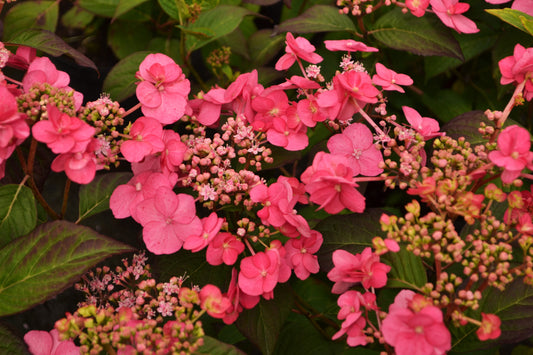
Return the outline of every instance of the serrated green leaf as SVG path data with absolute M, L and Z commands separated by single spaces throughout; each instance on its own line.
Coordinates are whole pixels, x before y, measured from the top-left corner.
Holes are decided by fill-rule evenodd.
M 15 335 L 7 328 L 0 323 L 0 354 L 23 355 L 27 354 L 26 347 L 20 338 Z
M 276 56 L 283 47 L 285 39 L 285 36 L 281 35 L 276 36 L 272 36 L 271 30 L 265 29 L 254 32 L 250 37 L 248 41 L 249 45 L 249 54 L 255 66 L 262 66 L 266 64 Z
M 145 50 L 147 49 L 149 41 L 152 39 L 153 35 L 152 31 L 148 27 L 148 26 L 142 23 L 136 25 L 135 31 L 131 31 L 131 23 L 128 21 L 124 21 L 119 19 L 110 24 L 108 34 L 108 45 L 110 46 L 117 58 L 122 59 L 133 53 Z
M 59 11 L 59 1 L 41 1 L 37 2 L 33 1 L 31 2 L 26 2 L 18 3 L 8 11 L 5 17 L 3 25 L 3 37 L 5 41 L 9 41 L 13 37 L 22 31 L 30 29 L 41 29 L 55 32 L 57 24 Z
M 30 232 L 35 228 L 37 221 L 37 210 L 34 197 L 31 189 L 23 185 L 11 185 L 5 185 L 0 187 L 0 248 L 17 238 Z
M 50 31 L 35 29 L 30 29 L 19 33 L 14 37 L 5 42 L 11 44 L 23 45 L 35 48 L 53 56 L 67 55 L 74 59 L 77 64 L 94 69 L 96 72 L 98 70 L 94 62 L 80 52 L 68 45 L 65 41 Z
M 408 251 L 401 247 L 401 250 L 396 253 L 390 252 L 381 257 L 382 261 L 391 266 L 391 270 L 388 275 L 387 287 L 396 288 L 402 288 L 419 289 L 427 283 L 427 278 L 426 271 L 422 262 L 421 258 Z
M 94 18 L 94 14 L 91 13 L 77 6 L 74 6 L 66 12 L 61 18 L 62 24 L 66 27 L 80 29 L 84 29 Z
M 337 7 L 325 5 L 315 5 L 306 10 L 304 13 L 299 16 L 289 19 L 281 23 L 276 29 L 276 33 L 284 32 L 303 33 L 327 32 L 332 31 L 345 31 L 355 33 L 356 29 L 351 19 L 347 15 L 339 13 L 339 9 Z
M 148 51 L 143 51 L 134 53 L 126 57 L 117 63 L 111 70 L 104 81 L 103 86 L 103 91 L 110 94 L 110 96 L 113 100 L 122 101 L 131 96 L 135 93 L 136 87 L 135 82 L 139 81 L 134 77 L 139 68 L 140 63 L 143 61 L 150 52 Z
M 30 308 L 58 294 L 71 285 L 82 275 L 92 267 L 112 255 L 132 251 L 131 247 L 99 234 L 89 228 L 64 221 L 55 221 L 38 226 L 32 233 L 14 240 L 0 250 L 0 305 L 0 317 L 17 313 Z
M 452 34 L 450 29 L 443 25 L 437 18 L 426 16 L 419 18 L 403 14 L 399 8 L 388 12 L 378 19 L 372 28 L 369 32 L 379 41 L 385 45 L 394 49 L 407 51 L 416 54 L 426 56 L 436 55 L 437 56 L 446 56 L 459 59 L 464 60 L 459 44 Z
M 77 0 L 77 4 L 88 11 L 100 16 L 112 18 L 115 13 L 118 6 L 121 0 Z
M 366 209 L 364 213 L 360 214 L 337 215 L 329 217 L 316 225 L 314 229 L 322 233 L 324 242 L 317 255 L 322 270 L 327 271 L 333 267 L 332 258 L 332 254 L 335 250 L 342 249 L 352 253 L 361 252 L 364 248 L 372 246 L 372 239 L 376 236 L 384 236 L 384 232 L 380 228 L 379 220 L 383 212 L 381 209 Z
M 207 336 L 203 337 L 204 344 L 194 352 L 196 354 L 223 355 L 245 355 L 245 353 L 236 347 L 232 345 L 224 343 L 214 338 Z
M 113 16 L 113 19 L 115 19 L 126 13 L 137 6 L 148 1 L 149 0 L 120 0 L 118 5 L 115 10 L 115 12 Z
M 484 11 L 499 18 L 503 21 L 529 34 L 533 35 L 524 25 L 524 22 L 529 23 L 533 23 L 533 17 L 520 11 L 509 8 L 502 9 L 488 9 Z
M 195 22 L 184 28 L 190 33 L 197 33 L 194 35 L 188 34 L 186 37 L 186 47 L 189 54 L 194 51 L 217 39 L 234 31 L 240 24 L 245 15 L 256 15 L 256 13 L 241 7 L 226 5 L 221 5 L 207 11 L 201 13 Z
M 117 186 L 128 182 L 132 176 L 130 173 L 122 172 L 118 172 L 116 173 L 109 173 L 96 176 L 92 182 L 86 185 L 81 185 L 79 192 L 79 217 L 78 222 L 88 217 L 106 210 L 109 209 L 109 200 L 112 193 Z
M 274 298 L 268 301 L 261 299 L 258 305 L 253 308 L 242 312 L 237 320 L 236 324 L 239 330 L 261 349 L 262 353 L 266 355 L 274 354 L 275 345 L 280 334 L 282 326 L 290 312 L 293 300 L 289 287 L 283 284 L 277 286 L 274 291 Z

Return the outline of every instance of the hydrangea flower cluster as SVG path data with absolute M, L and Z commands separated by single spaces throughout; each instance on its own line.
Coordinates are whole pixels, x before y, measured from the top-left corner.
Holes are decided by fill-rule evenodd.
M 193 354 L 203 343 L 202 322 L 198 320 L 204 312 L 219 319 L 230 304 L 228 299 L 224 297 L 216 286 L 206 284 L 201 290 L 198 286 L 184 287 L 186 277 L 173 277 L 166 283 L 157 283 L 151 276 L 146 258 L 143 253 L 133 256 L 132 263 L 124 259 L 123 264 L 114 271 L 107 267 L 97 268 L 95 272 L 90 272 L 83 278 L 84 282 L 76 285 L 78 289 L 86 294 L 86 301 L 79 304 L 77 311 L 56 322 L 56 328 L 63 339 L 77 340 L 81 345 L 78 353 L 89 354 L 98 354 L 103 351 L 120 354 Z

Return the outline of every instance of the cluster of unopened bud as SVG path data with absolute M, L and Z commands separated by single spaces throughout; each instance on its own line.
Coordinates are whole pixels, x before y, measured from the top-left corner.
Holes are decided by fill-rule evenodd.
M 43 119 L 47 119 L 47 113 L 46 106 L 50 103 L 56 106 L 58 110 L 71 116 L 76 116 L 74 96 L 74 91 L 69 88 L 57 88 L 52 86 L 47 83 L 34 83 L 27 92 L 20 95 L 17 98 L 18 109 L 20 113 L 25 113 L 29 119 L 35 122 Z

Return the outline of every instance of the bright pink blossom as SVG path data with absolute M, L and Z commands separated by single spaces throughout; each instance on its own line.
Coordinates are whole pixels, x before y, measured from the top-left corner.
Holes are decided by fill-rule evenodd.
M 304 149 L 308 144 L 307 127 L 301 121 L 296 111 L 297 111 L 296 106 L 292 106 L 287 109 L 285 116 L 272 117 L 272 124 L 266 132 L 267 134 L 267 139 L 271 144 L 282 147 L 289 151 L 298 151 Z
M 194 112 L 196 112 L 196 117 L 198 121 L 202 124 L 206 126 L 211 126 L 216 124 L 219 120 L 222 106 L 227 103 L 225 96 L 225 89 L 215 87 L 208 92 L 204 94 L 199 95 L 200 98 L 189 101 L 189 105 L 193 108 Z
M 42 120 L 35 123 L 32 128 L 33 137 L 38 141 L 45 143 L 54 153 L 58 154 L 72 152 L 79 152 L 85 150 L 95 133 L 95 128 L 80 119 L 61 112 L 54 105 L 50 104 L 47 106 L 48 120 Z
M 253 70 L 252 72 L 239 75 L 234 82 L 229 85 L 225 92 L 224 98 L 229 104 L 236 115 L 243 115 L 250 122 L 252 122 L 255 115 L 255 111 L 252 107 L 252 100 L 260 95 L 264 89 L 262 85 L 258 83 L 258 75 L 257 70 Z
M 504 183 L 510 183 L 519 176 L 522 170 L 527 167 L 531 169 L 533 168 L 533 152 L 530 151 L 530 133 L 525 129 L 516 125 L 512 125 L 504 129 L 499 135 L 497 140 L 498 150 L 491 151 L 488 156 L 491 161 L 498 166 L 504 168 L 501 178 Z
M 341 337 L 342 335 L 347 334 L 347 341 L 348 345 L 353 347 L 367 344 L 367 336 L 364 331 L 366 321 L 361 308 L 363 307 L 375 310 L 377 310 L 375 294 L 367 292 L 364 295 L 357 291 L 346 291 L 339 297 L 337 302 L 340 308 L 337 318 L 341 320 L 344 320 L 339 331 L 333 335 L 332 340 L 335 340 Z
M 333 256 L 334 267 L 328 273 L 328 278 L 335 283 L 332 289 L 332 293 L 339 294 L 344 292 L 357 283 L 361 282 L 363 286 L 367 289 L 371 287 L 378 288 L 384 287 L 387 282 L 387 274 L 391 268 L 387 265 L 380 262 L 379 256 L 372 252 L 371 247 L 366 247 L 361 254 L 353 254 L 341 249 L 334 251 Z
M 366 125 L 359 123 L 354 123 L 350 125 L 340 134 L 333 135 L 328 141 L 327 146 L 330 152 L 334 155 L 339 155 L 345 158 L 348 165 L 353 171 L 354 176 L 361 174 L 365 176 L 376 176 L 382 173 L 383 169 L 378 166 L 383 160 L 381 152 L 375 147 L 372 133 Z
M 160 156 L 161 168 L 164 174 L 168 176 L 177 171 L 178 171 L 180 165 L 183 161 L 187 147 L 181 140 L 180 135 L 172 130 L 167 130 L 163 130 L 162 141 L 164 145 Z
M 306 190 L 310 195 L 310 201 L 318 204 L 328 213 L 335 214 L 347 208 L 353 212 L 362 213 L 365 208 L 365 199 L 356 188 L 358 186 L 354 180 L 353 170 L 349 167 L 345 157 L 338 155 L 334 155 L 320 152 L 315 155 L 312 166 L 308 167 L 304 172 L 301 177 L 302 182 L 306 185 Z
M 202 225 L 203 229 L 202 233 L 198 234 L 194 234 L 190 236 L 186 239 L 184 243 L 183 248 L 187 250 L 191 250 L 193 252 L 197 252 L 203 249 L 210 243 L 220 230 L 221 227 L 224 220 L 223 218 L 219 218 L 215 212 L 212 212 L 209 216 L 202 219 Z
M 533 48 L 525 48 L 519 44 L 516 44 L 513 55 L 505 58 L 499 61 L 499 67 L 502 74 L 501 81 L 500 81 L 502 85 L 513 83 L 519 84 L 529 78 L 526 82 L 524 88 L 524 96 L 529 102 L 533 97 L 533 83 L 530 79 L 533 74 Z
M 412 14 L 417 17 L 421 17 L 425 14 L 426 10 L 429 5 L 430 0 L 405 0 L 405 4 Z
M 294 271 L 295 274 L 299 279 L 304 280 L 308 278 L 311 273 L 317 273 L 319 270 L 319 266 L 317 256 L 312 254 L 317 252 L 322 244 L 323 240 L 322 235 L 318 232 L 312 230 L 311 236 L 307 238 L 291 239 L 285 244 L 286 258 L 289 264 Z
M 310 63 L 316 64 L 322 61 L 323 59 L 321 56 L 315 53 L 315 47 L 306 39 L 302 37 L 298 37 L 295 39 L 291 32 L 286 33 L 286 53 L 278 61 L 275 66 L 275 70 L 285 70 L 291 67 L 297 59 L 301 59 Z
M 438 121 L 432 118 L 426 117 L 422 117 L 416 110 L 411 108 L 407 106 L 402 106 L 402 109 L 407 120 L 413 129 L 414 129 L 426 140 L 441 136 L 445 133 L 439 132 L 440 128 Z
M 94 152 L 81 151 L 83 152 L 67 153 L 63 153 L 57 156 L 52 162 L 51 167 L 52 171 L 57 172 L 65 171 L 65 173 L 69 179 L 78 184 L 89 184 L 94 178 L 97 170 L 96 159 Z
M 16 51 L 15 55 L 11 55 L 6 65 L 12 67 L 23 70 L 27 69 L 32 61 L 36 58 L 36 49 L 31 47 L 23 46 L 19 46 Z
M 247 257 L 242 260 L 240 266 L 240 272 L 238 278 L 238 284 L 241 290 L 247 294 L 253 296 L 259 296 L 272 291 L 278 282 L 279 278 L 279 271 L 280 262 L 278 253 L 272 250 L 268 250 L 265 252 L 259 252 L 252 256 Z
M 451 349 L 451 337 L 450 333 L 444 324 L 442 312 L 438 307 L 429 304 L 422 307 L 416 307 L 412 304 L 415 297 L 414 291 L 406 290 L 402 290 L 396 297 L 394 303 L 390 306 L 388 315 L 383 321 L 381 329 L 385 340 L 389 345 L 393 346 L 397 355 L 439 355 L 444 354 Z
M 206 253 L 206 261 L 211 265 L 220 265 L 223 263 L 227 265 L 234 265 L 239 255 L 243 252 L 245 247 L 243 242 L 234 235 L 227 232 L 220 232 L 212 239 L 208 245 Z
M 500 337 L 501 333 L 500 324 L 501 326 L 501 320 L 497 315 L 493 314 L 489 314 L 481 313 L 482 318 L 480 326 L 476 332 L 477 336 L 481 341 L 485 341 L 491 339 L 496 339 Z
M 158 188 L 164 186 L 170 189 L 173 187 L 170 183 L 167 177 L 162 174 L 149 171 L 146 171 L 133 177 L 127 184 L 117 186 L 110 197 L 109 204 L 115 218 L 121 219 L 131 216 L 137 221 L 140 221 L 136 213 L 138 204 L 143 200 L 155 197 L 155 194 Z
M 230 301 L 227 297 L 223 296 L 219 288 L 216 286 L 210 284 L 206 284 L 201 290 L 199 294 L 200 302 L 200 307 L 205 310 L 212 317 L 220 319 L 225 317 L 227 309 L 231 307 Z
M 79 347 L 76 346 L 72 340 L 63 341 L 59 340 L 59 332 L 55 329 L 53 329 L 49 332 L 32 330 L 25 334 L 24 339 L 29 348 L 30 353 L 33 355 L 79 355 L 80 353 Z
M 357 51 L 368 52 L 376 52 L 379 50 L 376 48 L 367 46 L 367 45 L 361 42 L 350 39 L 345 40 L 328 40 L 324 41 L 326 48 L 330 51 L 342 51 L 353 52 Z
M 183 73 L 179 65 L 175 63 L 173 59 L 161 53 L 149 54 L 140 65 L 137 73 L 137 77 L 142 80 L 138 85 L 136 89 L 136 94 L 141 104 L 143 115 L 153 117 L 163 124 L 170 124 L 175 122 L 181 118 L 185 112 L 187 104 L 187 97 L 190 91 L 190 83 Z
M 399 74 L 394 71 L 387 68 L 380 63 L 376 63 L 376 74 L 372 78 L 372 82 L 376 85 L 382 86 L 383 90 L 392 91 L 396 91 L 404 93 L 404 89 L 399 86 L 400 85 L 409 86 L 413 84 L 413 80 L 409 76 L 405 74 Z
M 470 5 L 466 3 L 460 3 L 459 0 L 430 0 L 430 3 L 434 12 L 446 26 L 454 29 L 460 33 L 477 33 L 479 30 L 474 22 L 461 14 L 467 11 L 470 7 Z
M 140 117 L 132 124 L 130 132 L 131 140 L 124 141 L 121 146 L 121 152 L 126 160 L 130 162 L 139 162 L 147 156 L 155 153 L 160 152 L 164 149 L 164 144 L 162 140 L 163 132 L 163 127 L 159 121 L 150 117 Z
M 201 221 L 196 215 L 196 210 L 193 196 L 182 194 L 176 195 L 169 187 L 160 187 L 156 192 L 156 197 L 142 201 L 137 208 L 138 217 L 143 227 L 143 238 L 148 250 L 155 254 L 171 254 L 181 249 L 184 241 L 191 235 L 199 235 L 203 230 Z

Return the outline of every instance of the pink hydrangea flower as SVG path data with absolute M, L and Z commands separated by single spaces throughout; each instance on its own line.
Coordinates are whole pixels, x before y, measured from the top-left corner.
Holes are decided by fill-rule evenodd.
M 384 90 L 391 91 L 397 91 L 403 93 L 406 91 L 398 85 L 403 85 L 408 86 L 413 84 L 413 80 L 409 76 L 405 74 L 399 74 L 394 71 L 387 68 L 380 63 L 376 63 L 376 74 L 372 78 L 372 82 L 377 85 L 381 86 Z
M 365 208 L 365 198 L 356 189 L 357 185 L 354 180 L 353 170 L 349 167 L 345 157 L 338 155 L 334 155 L 320 152 L 315 155 L 312 166 L 308 167 L 304 172 L 301 177 L 302 182 L 306 185 L 306 190 L 310 195 L 310 201 L 318 204 L 328 213 L 335 214 L 347 208 L 353 212 L 362 213 Z
M 367 292 L 364 295 L 357 291 L 346 291 L 339 297 L 337 302 L 340 308 L 341 308 L 337 316 L 339 320 L 344 320 L 339 331 L 333 335 L 332 340 L 335 340 L 347 333 L 347 341 L 348 345 L 354 347 L 367 344 L 368 340 L 367 336 L 364 331 L 366 324 L 365 317 L 362 317 L 363 311 L 361 310 L 362 306 L 367 308 L 376 309 L 378 308 L 375 304 L 376 298 L 374 294 Z
M 199 294 L 200 302 L 200 307 L 206 310 L 209 315 L 220 320 L 226 316 L 226 312 L 231 305 L 230 301 L 227 297 L 223 296 L 219 288 L 215 285 L 207 284 L 201 290 Z
M 389 307 L 389 313 L 383 321 L 381 329 L 385 340 L 389 345 L 393 346 L 397 355 L 439 355 L 444 354 L 451 349 L 451 337 L 450 333 L 444 324 L 442 312 L 439 308 L 430 304 L 424 306 L 414 307 L 413 302 L 415 298 L 414 292 L 407 290 L 403 290 L 396 296 L 394 304 Z
M 74 182 L 80 184 L 89 184 L 94 178 L 97 170 L 96 159 L 94 152 L 83 151 L 81 152 L 75 152 L 63 153 L 59 155 L 52 161 L 51 168 L 53 172 L 60 172 L 64 171 L 68 178 Z
M 519 176 L 522 170 L 527 167 L 533 170 L 533 152 L 530 151 L 530 133 L 525 129 L 516 125 L 512 125 L 504 129 L 499 135 L 497 140 L 498 150 L 491 151 L 488 156 L 491 161 L 498 166 L 504 168 L 501 178 L 504 183 L 510 183 Z
M 220 230 L 221 227 L 224 220 L 223 218 L 219 218 L 215 212 L 212 212 L 209 216 L 202 219 L 202 223 L 203 229 L 202 233 L 198 235 L 194 234 L 185 239 L 184 243 L 183 248 L 187 250 L 191 250 L 193 252 L 197 252 L 203 249 L 210 243 Z
M 178 171 L 180 164 L 183 162 L 187 148 L 186 144 L 181 141 L 180 135 L 172 130 L 167 130 L 163 130 L 162 141 L 165 147 L 162 149 L 160 158 L 161 168 L 164 174 L 168 176 L 177 171 Z
M 476 332 L 477 336 L 481 341 L 485 341 L 491 339 L 496 339 L 500 337 L 501 333 L 500 324 L 501 326 L 501 320 L 497 315 L 493 314 L 489 314 L 481 313 L 482 319 L 480 327 Z
M 131 140 L 127 140 L 122 143 L 120 149 L 125 159 L 130 162 L 139 162 L 147 156 L 155 153 L 160 152 L 164 149 L 164 144 L 162 140 L 163 128 L 159 121 L 150 117 L 140 117 L 132 124 L 130 132 Z
M 226 90 L 224 98 L 229 104 L 236 115 L 243 115 L 251 123 L 256 113 L 252 107 L 252 100 L 260 95 L 264 90 L 263 86 L 258 83 L 258 75 L 257 70 L 254 70 L 249 73 L 244 73 L 238 76 L 233 83 L 230 84 Z
M 193 109 L 196 113 L 196 117 L 198 121 L 202 124 L 206 126 L 212 126 L 218 123 L 220 116 L 221 110 L 223 105 L 227 103 L 225 96 L 225 89 L 215 87 L 208 92 L 204 94 L 200 95 L 198 99 L 192 100 L 188 103 Z
M 412 14 L 417 17 L 421 17 L 425 14 L 426 10 L 429 5 L 430 0 L 405 0 L 405 4 Z
M 470 7 L 470 5 L 466 3 L 460 3 L 459 0 L 430 0 L 430 3 L 434 12 L 446 26 L 454 29 L 460 33 L 477 33 L 479 30 L 474 22 L 461 14 L 467 11 Z
M 58 154 L 72 152 L 79 152 L 85 150 L 90 142 L 95 133 L 95 128 L 80 119 L 61 112 L 53 104 L 47 104 L 48 120 L 42 120 L 35 123 L 32 128 L 33 137 L 38 141 L 46 144 L 54 153 Z
M 223 263 L 227 265 L 234 265 L 239 255 L 243 252 L 245 247 L 243 242 L 234 235 L 227 232 L 220 232 L 214 237 L 208 245 L 206 253 L 206 261 L 211 265 L 220 265 Z
M 196 210 L 193 196 L 182 194 L 176 195 L 169 187 L 160 187 L 156 192 L 156 197 L 144 200 L 138 205 L 137 209 L 139 220 L 143 228 L 143 238 L 148 250 L 156 254 L 171 254 L 181 249 L 184 241 L 191 235 L 199 235 L 203 230 L 201 221 L 196 215 Z
M 344 292 L 357 283 L 362 283 L 363 287 L 367 289 L 371 287 L 378 288 L 384 287 L 387 282 L 387 273 L 390 271 L 391 267 L 380 262 L 379 256 L 372 252 L 371 247 L 366 247 L 361 254 L 353 254 L 341 249 L 334 251 L 333 256 L 334 267 L 328 273 L 328 278 L 335 283 L 332 289 L 332 293 L 339 294 Z
M 426 117 L 422 117 L 416 110 L 411 108 L 407 106 L 402 106 L 402 109 L 407 120 L 413 129 L 417 131 L 426 140 L 441 136 L 445 133 L 439 132 L 440 128 L 438 121 L 432 118 Z
M 330 51 L 342 51 L 353 52 L 357 51 L 368 52 L 376 52 L 379 50 L 376 48 L 367 46 L 367 45 L 361 42 L 350 39 L 345 40 L 328 40 L 324 41 L 326 48 Z
M 136 94 L 141 104 L 143 115 L 153 117 L 163 124 L 170 124 L 175 122 L 181 118 L 186 111 L 187 101 L 187 97 L 190 91 L 190 83 L 183 73 L 179 65 L 175 63 L 173 59 L 161 53 L 149 54 L 140 65 L 136 77 L 142 80 L 138 85 L 136 89 Z
M 36 58 L 36 49 L 31 47 L 23 46 L 19 46 L 16 51 L 15 55 L 11 55 L 6 65 L 12 67 L 23 70 L 27 69 L 32 61 Z
M 298 37 L 295 39 L 291 32 L 286 33 L 286 53 L 278 61 L 275 66 L 275 70 L 285 70 L 291 67 L 297 59 L 301 59 L 313 64 L 317 64 L 323 60 L 321 56 L 315 53 L 315 47 L 306 39 L 302 37 Z
M 383 160 L 381 152 L 375 147 L 372 133 L 366 125 L 359 123 L 354 123 L 350 125 L 340 134 L 333 135 L 328 141 L 327 146 L 330 152 L 335 155 L 339 155 L 345 158 L 347 164 L 353 171 L 354 176 L 361 174 L 367 176 L 377 176 L 384 171 L 378 166 Z
M 504 85 L 512 83 L 520 84 L 529 76 L 531 76 L 533 71 L 533 48 L 525 48 L 519 44 L 516 44 L 513 55 L 505 58 L 499 61 L 499 66 L 502 76 L 500 83 Z M 531 80 L 527 80 L 524 89 L 524 96 L 529 102 L 533 97 L 533 84 Z
M 238 284 L 241 290 L 247 294 L 253 296 L 259 296 L 272 291 L 278 283 L 279 277 L 280 267 L 279 253 L 272 250 L 268 250 L 265 252 L 259 252 L 252 256 L 247 257 L 242 260 L 240 266 L 240 270 L 238 278 Z
M 67 340 L 63 341 L 59 340 L 59 334 L 57 329 L 53 329 L 49 332 L 32 330 L 25 334 L 24 339 L 29 348 L 30 353 L 33 355 L 79 355 L 80 353 L 79 347 L 76 346 L 72 340 Z
M 319 270 L 319 266 L 317 256 L 312 254 L 317 252 L 322 244 L 323 240 L 322 235 L 316 231 L 311 231 L 311 236 L 307 238 L 289 239 L 285 245 L 286 255 L 286 259 L 297 277 L 302 280 L 307 279 L 311 273 L 317 273 Z

